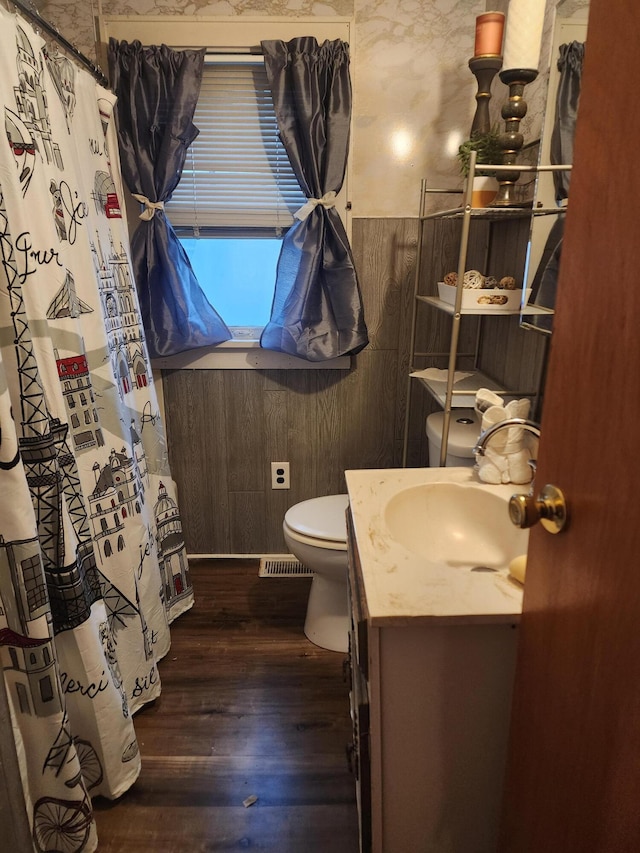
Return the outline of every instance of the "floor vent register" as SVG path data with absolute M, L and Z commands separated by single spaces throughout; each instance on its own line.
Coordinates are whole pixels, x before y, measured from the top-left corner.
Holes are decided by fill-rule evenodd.
M 309 569 L 294 557 L 286 555 L 272 555 L 270 556 L 261 558 L 259 570 L 259 577 L 313 577 L 313 571 Z

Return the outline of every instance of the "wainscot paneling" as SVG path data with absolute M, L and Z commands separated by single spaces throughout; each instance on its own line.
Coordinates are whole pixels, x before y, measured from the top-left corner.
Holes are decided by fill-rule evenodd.
M 307 498 L 345 491 L 345 469 L 397 467 L 401 464 L 409 369 L 409 345 L 418 223 L 416 219 L 354 219 L 352 248 L 360 282 L 371 344 L 354 358 L 350 370 L 176 370 L 163 373 L 168 446 L 173 475 L 177 482 L 186 543 L 190 554 L 242 554 L 283 553 L 282 520 L 288 507 Z M 522 332 L 517 323 L 504 319 L 484 324 L 481 342 L 483 367 L 498 379 L 504 374 L 527 383 L 539 368 L 545 342 L 538 334 Z M 415 367 L 446 367 L 451 318 L 437 311 L 420 309 L 417 332 L 418 347 L 424 354 Z M 429 287 L 456 265 L 457 241 L 456 226 L 445 222 L 429 223 L 424 269 L 431 270 Z M 411 395 L 408 465 L 425 465 L 429 461 L 424 421 L 437 405 L 426 392 L 414 387 Z M 468 259 L 481 270 L 490 262 L 493 248 L 484 230 L 476 228 Z M 290 490 L 271 490 L 271 462 L 290 462 Z M 471 353 L 476 346 L 476 320 L 468 317 L 461 341 L 461 351 Z M 459 367 L 470 367 L 469 358 L 460 360 Z
M 172 471 L 178 486 L 186 543 L 191 554 L 285 553 L 281 522 L 288 506 L 315 496 L 345 491 L 344 470 L 351 468 L 400 466 L 401 442 L 406 375 L 406 355 L 417 229 L 416 219 L 360 219 L 353 221 L 353 250 L 360 281 L 371 345 L 352 359 L 351 370 L 190 370 L 166 371 L 163 375 L 167 432 Z M 288 490 L 271 490 L 271 461 L 289 461 L 292 487 Z M 405 361 L 399 368 L 399 349 Z
M 515 391 L 532 397 L 533 403 L 531 415 L 536 418 L 540 417 L 540 402 L 529 393 L 537 388 L 544 368 L 549 338 L 545 335 L 521 328 L 518 315 L 507 318 L 491 317 L 484 318 L 479 353 L 483 371 L 498 382 Z M 493 236 L 489 258 L 490 271 L 497 275 L 514 275 L 520 285 L 523 277 L 530 226 L 529 217 L 517 220 L 495 223 L 493 230 Z
M 416 354 L 411 365 L 408 351 L 413 294 L 413 283 L 405 305 L 407 324 L 403 351 L 399 360 L 403 366 L 403 374 L 398 379 L 404 390 L 402 410 L 406 410 L 407 376 L 410 369 L 447 368 L 452 316 L 434 310 L 423 303 L 417 304 L 416 331 Z M 446 273 L 457 270 L 459 244 L 461 232 L 461 220 L 428 219 L 423 224 L 423 253 L 419 293 L 437 295 L 437 282 L 442 280 Z M 426 420 L 429 414 L 440 409 L 438 405 L 416 380 L 412 380 L 410 395 L 407 465 L 412 466 L 428 465 L 428 444 L 426 436 Z M 478 322 L 476 318 L 467 317 L 461 327 L 458 368 L 467 369 L 473 366 L 473 354 L 476 346 Z M 489 230 L 481 225 L 470 232 L 467 268 L 484 268 L 489 247 Z
M 224 396 L 223 373 L 219 371 L 181 371 L 163 374 L 167 436 L 172 473 L 178 485 L 184 536 L 188 547 L 200 549 L 207 542 L 229 543 L 229 495 L 226 487 L 228 462 L 226 427 L 222 402 Z M 210 549 L 204 549 L 201 553 L 208 553 Z

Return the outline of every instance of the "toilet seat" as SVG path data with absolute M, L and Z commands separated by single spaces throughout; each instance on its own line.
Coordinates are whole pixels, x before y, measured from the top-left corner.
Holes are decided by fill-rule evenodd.
M 316 547 L 332 550 L 346 551 L 346 523 L 345 514 L 348 504 L 348 495 L 332 495 L 306 500 L 295 505 L 286 512 L 284 519 L 284 526 L 288 534 L 296 541 Z
M 286 512 L 283 522 L 283 530 L 285 542 L 291 553 L 313 572 L 304 625 L 304 633 L 309 640 L 322 648 L 343 653 L 348 652 L 350 616 L 348 602 L 347 578 L 348 566 L 346 516 L 349 496 L 342 494 L 310 499 L 294 505 Z
M 308 537 L 293 530 L 285 523 L 283 526 L 286 534 L 293 540 L 317 548 L 323 548 L 328 550 L 347 551 L 346 541 L 344 542 L 316 537 Z

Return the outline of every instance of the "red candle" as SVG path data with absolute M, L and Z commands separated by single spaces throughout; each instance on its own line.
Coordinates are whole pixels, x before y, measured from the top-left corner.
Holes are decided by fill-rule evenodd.
M 498 56 L 502 55 L 502 45 L 505 17 L 503 13 L 491 11 L 480 15 L 476 18 L 475 41 L 474 57 L 485 56 Z

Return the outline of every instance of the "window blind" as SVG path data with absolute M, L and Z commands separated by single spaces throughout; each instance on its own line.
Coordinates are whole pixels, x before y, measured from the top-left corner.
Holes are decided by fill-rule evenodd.
M 277 124 L 263 60 L 254 56 L 223 60 L 209 57 L 204 67 L 201 91 L 193 120 L 201 132 L 189 149 L 181 180 L 166 208 L 167 215 L 179 236 L 227 236 L 234 234 L 250 236 L 246 231 L 278 234 L 293 223 L 293 213 L 306 201 L 278 135 Z

